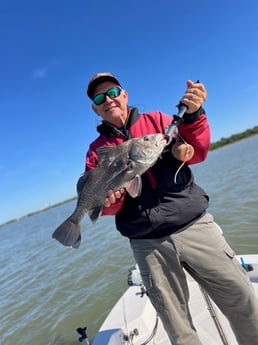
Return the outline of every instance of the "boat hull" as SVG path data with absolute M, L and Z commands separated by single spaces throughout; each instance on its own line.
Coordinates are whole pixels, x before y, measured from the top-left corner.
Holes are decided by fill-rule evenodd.
M 142 294 L 141 287 L 133 285 L 129 287 L 115 305 L 107 317 L 96 336 L 92 345 L 123 345 L 130 344 L 139 345 L 144 344 L 171 345 L 161 321 L 157 316 L 157 314 L 146 294 Z M 227 320 L 216 306 L 191 276 L 187 274 L 187 278 L 190 292 L 189 306 L 195 327 L 203 344 L 216 345 L 222 345 L 226 344 L 233 345 L 238 345 L 238 344 Z M 240 261 L 252 265 L 253 270 L 248 273 L 258 299 L 258 255 L 242 255 L 238 257 Z

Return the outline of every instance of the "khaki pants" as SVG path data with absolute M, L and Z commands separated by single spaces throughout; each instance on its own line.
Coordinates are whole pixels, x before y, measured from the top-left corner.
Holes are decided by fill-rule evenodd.
M 131 245 L 135 259 L 139 266 L 144 284 L 151 301 L 158 313 L 173 345 L 202 345 L 193 325 L 188 305 L 189 293 L 185 274 L 182 268 L 183 266 L 207 292 L 228 319 L 240 345 L 251 345 L 258 344 L 258 303 L 247 275 L 235 256 L 233 251 L 225 240 L 218 225 L 214 222 L 211 214 L 207 213 L 200 219 L 186 230 L 158 239 L 131 239 Z

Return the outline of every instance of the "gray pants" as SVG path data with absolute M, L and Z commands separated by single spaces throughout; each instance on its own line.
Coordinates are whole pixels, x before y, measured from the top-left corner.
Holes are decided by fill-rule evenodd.
M 235 256 L 233 251 L 225 240 L 218 225 L 214 222 L 211 214 L 208 213 L 186 230 L 158 239 L 131 239 L 131 245 L 135 259 L 139 266 L 144 284 L 151 301 L 158 313 L 173 345 L 202 345 L 194 327 L 188 305 L 189 293 L 185 274 L 182 268 L 183 266 L 206 291 L 228 319 L 240 345 L 251 345 L 258 344 L 258 303 L 247 275 Z

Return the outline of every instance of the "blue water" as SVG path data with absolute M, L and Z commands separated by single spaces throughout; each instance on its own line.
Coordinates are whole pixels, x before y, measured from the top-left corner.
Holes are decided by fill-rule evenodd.
M 127 287 L 127 273 L 134 263 L 127 239 L 121 237 L 115 229 L 113 217 L 103 217 L 93 226 L 86 216 L 82 224 L 82 244 L 78 250 L 63 247 L 51 237 L 52 231 L 74 210 L 75 200 L 11 224 L 0 227 L 1 242 L 0 259 L 0 308 L 1 312 L 0 335 L 0 343 L 6 345 L 72 345 L 79 344 L 76 328 L 87 325 L 89 338 L 92 338 L 103 321 L 109 310 Z M 258 156 L 258 135 L 209 153 L 206 162 L 193 167 L 197 182 L 211 195 L 210 211 L 221 226 L 227 239 L 237 252 L 250 254 L 258 252 L 258 187 L 257 178 Z

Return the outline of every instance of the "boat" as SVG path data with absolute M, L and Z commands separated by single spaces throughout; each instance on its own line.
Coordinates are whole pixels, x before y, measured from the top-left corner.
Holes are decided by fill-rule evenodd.
M 171 344 L 160 320 L 147 295 L 141 280 L 140 272 L 137 265 L 129 271 L 128 278 L 129 287 L 113 307 L 93 340 L 92 345 L 171 345 Z M 216 345 L 239 345 L 227 320 L 206 293 L 190 275 L 186 272 L 190 295 L 189 304 L 193 321 L 199 336 L 203 344 Z M 258 255 L 239 255 L 237 256 L 243 267 L 247 270 L 258 299 Z M 81 336 L 80 341 L 90 344 L 85 331 L 85 337 Z M 81 331 L 86 330 L 86 328 L 77 330 L 82 335 Z

